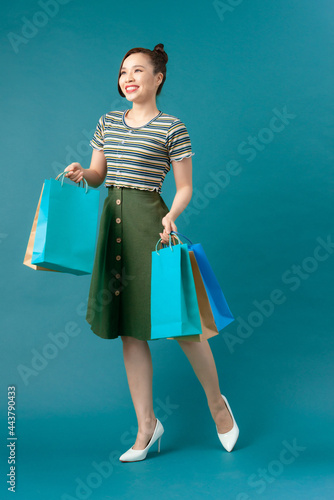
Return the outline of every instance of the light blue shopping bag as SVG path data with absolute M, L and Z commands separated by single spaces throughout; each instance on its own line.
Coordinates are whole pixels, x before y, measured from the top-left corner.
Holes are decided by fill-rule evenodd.
M 55 179 L 45 180 L 39 211 L 31 263 L 53 270 L 78 275 L 90 274 L 93 268 L 97 230 L 99 203 L 99 191 L 88 188 L 87 182 L 84 178 L 85 187 L 83 188 L 78 185 L 64 183 L 65 170 Z
M 171 245 L 171 237 L 170 243 L 167 247 L 157 250 L 157 246 L 161 239 L 161 237 L 152 253 L 151 274 L 151 339 L 158 339 L 172 337 L 180 337 L 202 333 L 201 323 L 194 280 L 192 270 L 189 252 L 186 244 L 181 244 Z
M 203 280 L 213 314 L 215 323 L 219 331 L 234 321 L 234 319 L 219 283 L 200 243 L 194 244 L 185 236 L 178 232 L 171 231 L 170 235 L 178 235 L 187 239 L 191 243 L 187 245 L 189 250 L 193 250 Z

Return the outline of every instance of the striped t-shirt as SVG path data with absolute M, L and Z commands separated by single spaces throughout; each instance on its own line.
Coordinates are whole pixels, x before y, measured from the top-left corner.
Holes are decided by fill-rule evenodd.
M 189 135 L 184 123 L 174 116 L 159 111 L 159 114 L 142 127 L 132 127 L 126 124 L 124 117 L 128 109 L 124 111 L 111 111 L 101 116 L 90 144 L 93 148 L 104 151 L 107 162 L 107 174 L 105 182 L 106 188 L 112 185 L 161 192 L 161 187 L 165 177 L 169 170 L 171 161 L 180 161 L 184 158 L 193 156 Z

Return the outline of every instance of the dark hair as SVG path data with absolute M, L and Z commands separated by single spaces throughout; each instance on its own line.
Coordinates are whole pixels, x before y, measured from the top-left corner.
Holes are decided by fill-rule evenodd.
M 160 43 L 155 46 L 153 50 L 143 48 L 139 47 L 129 50 L 125 55 L 121 63 L 119 72 L 118 77 L 118 89 L 119 93 L 122 97 L 126 97 L 119 86 L 119 80 L 121 73 L 121 69 L 123 65 L 124 60 L 131 54 L 140 52 L 146 54 L 150 57 L 150 61 L 153 66 L 153 74 L 155 75 L 160 72 L 163 73 L 163 77 L 162 81 L 157 90 L 156 95 L 159 95 L 166 79 L 166 64 L 168 61 L 168 57 L 164 49 L 164 44 Z

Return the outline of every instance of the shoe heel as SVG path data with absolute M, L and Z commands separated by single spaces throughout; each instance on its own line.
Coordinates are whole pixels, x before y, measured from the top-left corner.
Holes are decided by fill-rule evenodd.
M 158 440 L 158 453 L 160 453 L 160 447 L 161 435 L 160 438 Z

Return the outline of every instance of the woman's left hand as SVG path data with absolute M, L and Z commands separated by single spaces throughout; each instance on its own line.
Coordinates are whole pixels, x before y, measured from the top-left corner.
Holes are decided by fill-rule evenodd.
M 170 216 L 169 213 L 167 214 L 162 219 L 162 224 L 164 227 L 164 231 L 161 233 L 159 233 L 161 238 L 162 238 L 161 242 L 165 244 L 169 244 L 169 235 L 171 231 L 173 231 L 177 232 L 177 227 L 174 221 Z

